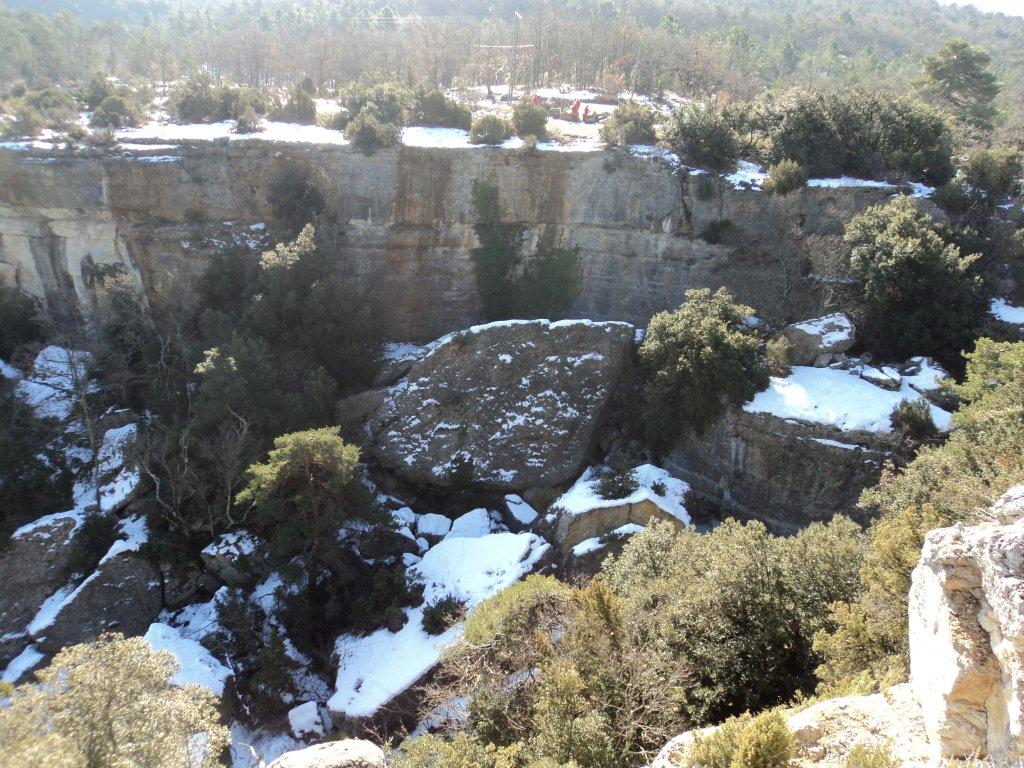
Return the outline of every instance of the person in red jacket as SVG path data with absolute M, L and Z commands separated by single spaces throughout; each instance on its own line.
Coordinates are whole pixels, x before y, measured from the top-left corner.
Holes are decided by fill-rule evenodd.
M 588 123 L 590 119 L 590 109 L 588 104 L 584 109 L 583 116 L 583 123 Z
M 534 106 L 541 106 L 542 102 L 540 97 L 536 94 L 535 93 L 532 97 L 531 101 Z
M 578 99 L 573 103 L 571 111 L 572 121 L 577 122 L 579 121 L 579 112 L 581 103 Z

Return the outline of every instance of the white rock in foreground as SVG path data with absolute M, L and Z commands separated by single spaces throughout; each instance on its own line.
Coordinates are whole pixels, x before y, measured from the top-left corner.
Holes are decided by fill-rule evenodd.
M 341 741 L 329 742 L 285 753 L 271 763 L 267 768 L 385 768 L 385 756 L 381 748 L 366 740 L 346 739 Z
M 962 758 L 974 755 L 987 756 L 998 761 L 1014 761 L 1024 757 L 1024 486 L 1019 486 L 1006 493 L 990 510 L 991 522 L 969 527 L 961 525 L 932 531 L 927 535 L 919 563 L 913 573 L 909 602 L 909 625 L 911 684 L 921 705 L 935 757 Z

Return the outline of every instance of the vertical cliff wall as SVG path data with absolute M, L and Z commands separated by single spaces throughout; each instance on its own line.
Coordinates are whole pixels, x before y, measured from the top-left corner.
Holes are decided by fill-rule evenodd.
M 783 197 L 734 188 L 725 181 L 681 174 L 664 159 L 619 152 L 577 153 L 399 147 L 367 157 L 349 148 L 242 142 L 156 148 L 137 154 L 40 153 L 0 150 L 0 279 L 44 297 L 53 312 L 66 312 L 95 302 L 92 265 L 125 264 L 151 299 L 178 299 L 215 251 L 232 241 L 262 248 L 260 225 L 273 217 L 266 191 L 285 163 L 309 168 L 331 207 L 347 224 L 338 254 L 352 278 L 373 289 L 387 310 L 390 337 L 425 340 L 481 319 L 469 253 L 475 242 L 470 192 L 474 179 L 487 179 L 499 187 L 507 219 L 525 225 L 529 245 L 548 227 L 562 244 L 580 247 L 584 283 L 573 314 L 599 319 L 620 319 L 642 324 L 657 310 L 676 306 L 687 288 L 725 285 L 764 314 L 784 318 L 810 315 L 821 301 L 813 271 L 835 250 L 828 237 L 840 234 L 844 220 L 890 193 L 877 189 L 808 189 Z M 701 237 L 709 223 L 725 219 L 731 224 L 715 245 Z

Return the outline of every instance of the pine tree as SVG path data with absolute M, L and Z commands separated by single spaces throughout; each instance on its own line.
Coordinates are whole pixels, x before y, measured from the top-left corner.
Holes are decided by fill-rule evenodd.
M 924 70 L 929 90 L 947 105 L 959 121 L 973 128 L 986 131 L 991 129 L 995 110 L 993 102 L 1002 89 L 1002 85 L 990 67 L 991 58 L 987 51 L 960 39 L 952 39 L 947 41 L 937 54 L 924 59 Z

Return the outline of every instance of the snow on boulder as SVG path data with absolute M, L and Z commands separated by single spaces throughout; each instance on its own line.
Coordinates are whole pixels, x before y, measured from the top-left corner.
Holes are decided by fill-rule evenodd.
M 65 646 L 93 640 L 104 631 L 116 631 L 128 636 L 142 635 L 159 614 L 162 606 L 162 589 L 159 575 L 148 561 L 138 554 L 148 537 L 145 520 L 137 517 L 122 521 L 120 533 L 124 538 L 116 541 L 100 561 L 95 571 L 77 586 L 68 585 L 52 595 L 42 607 L 27 630 L 45 652 L 55 653 Z
M 416 531 L 420 536 L 431 537 L 444 537 L 451 530 L 452 521 L 448 518 L 442 515 L 434 513 L 427 513 L 420 516 L 416 522 Z
M 644 531 L 646 527 L 633 523 L 628 523 L 602 536 L 586 539 L 573 546 L 571 550 L 572 555 L 576 557 L 581 557 L 605 548 L 609 541 L 626 538 L 635 535 Z
M 313 737 L 321 737 L 325 735 L 327 729 L 320 711 L 320 705 L 315 701 L 309 701 L 292 708 L 288 713 L 289 726 L 292 734 L 298 739 Z
M 533 570 L 550 549 L 550 545 L 534 534 L 505 532 L 474 538 L 447 538 L 425 553 L 421 561 L 409 568 L 409 575 L 424 584 L 424 605 L 406 609 L 407 623 L 397 632 L 381 629 L 366 637 L 344 635 L 335 643 L 339 665 L 335 693 L 327 703 L 332 714 L 355 719 L 370 717 L 397 696 L 405 692 L 436 665 L 444 648 L 461 637 L 462 625 L 456 624 L 438 636 L 430 636 L 423 630 L 423 607 L 451 595 L 469 609 L 514 583 Z
M 171 683 L 178 686 L 197 685 L 206 688 L 219 698 L 223 696 L 226 680 L 232 674 L 230 669 L 219 661 L 203 646 L 197 641 L 184 637 L 178 629 L 162 623 L 153 623 L 143 637 L 155 650 L 170 652 L 180 667 L 169 679 Z
M 627 323 L 580 320 L 510 320 L 478 326 L 447 336 L 429 345 L 427 353 L 413 364 L 406 378 L 386 391 L 368 417 L 369 451 L 386 467 L 410 482 L 443 487 L 467 479 L 457 468 L 471 469 L 476 485 L 508 491 L 571 481 L 582 465 L 605 416 L 608 403 L 631 356 L 635 328 Z
M 84 513 L 78 509 L 44 516 L 17 529 L 3 548 L 2 563 L 0 570 L 0 668 L 21 653 L 31 643 L 26 630 L 55 594 L 65 587 L 73 542 L 83 522 Z
M 671 475 L 665 470 L 650 464 L 644 464 L 632 471 L 638 488 L 623 498 L 607 499 L 599 494 L 600 478 L 597 470 L 589 467 L 572 487 L 550 506 L 556 518 L 555 537 L 564 548 L 570 549 L 584 540 L 598 538 L 628 524 L 646 525 L 652 518 L 666 519 L 683 526 L 692 523 L 685 506 L 685 496 L 690 490 L 690 484 Z
M 514 519 L 518 523 L 523 526 L 529 526 L 534 523 L 539 515 L 537 511 L 528 503 L 523 498 L 516 494 L 509 494 L 505 496 L 505 503 L 509 513 Z
M 920 393 L 911 386 L 911 380 L 904 379 L 896 391 L 881 388 L 859 377 L 856 372 L 838 369 L 794 366 L 789 376 L 771 378 L 768 389 L 758 393 L 744 408 L 745 412 L 767 414 L 783 419 L 829 426 L 844 431 L 886 433 L 892 431 L 890 416 L 895 407 L 904 399 L 922 399 Z M 940 430 L 949 430 L 951 414 L 929 403 L 933 421 Z
M 32 371 L 18 383 L 17 392 L 32 407 L 38 418 L 54 418 L 64 422 L 70 417 L 77 397 L 87 385 L 87 371 L 91 358 L 89 352 L 67 349 L 51 345 L 41 350 L 36 357 Z
M 853 322 L 844 313 L 835 313 L 791 325 L 782 330 L 781 334 L 789 343 L 789 360 L 794 365 L 811 365 L 823 355 L 831 355 L 844 353 L 854 345 L 856 334 Z
M 266 768 L 385 768 L 386 762 L 385 755 L 381 748 L 369 741 L 352 739 L 328 742 L 285 753 L 269 764 Z
M 484 508 L 478 508 L 464 514 L 453 521 L 449 532 L 445 535 L 445 539 L 460 538 L 478 538 L 500 530 L 500 524 L 494 519 L 494 515 Z
M 226 584 L 233 587 L 252 586 L 266 575 L 266 563 L 262 555 L 264 545 L 262 539 L 244 529 L 223 534 L 201 551 L 200 556 L 207 570 L 215 575 Z
M 141 472 L 138 467 L 130 458 L 130 451 L 137 438 L 138 427 L 134 422 L 118 428 L 106 430 L 96 460 L 95 475 L 100 483 L 98 496 L 101 512 L 112 512 L 121 508 L 128 502 L 135 498 L 142 484 Z

